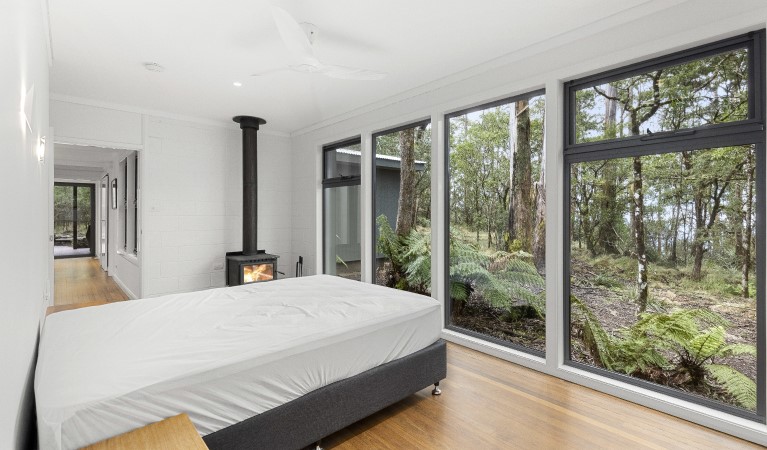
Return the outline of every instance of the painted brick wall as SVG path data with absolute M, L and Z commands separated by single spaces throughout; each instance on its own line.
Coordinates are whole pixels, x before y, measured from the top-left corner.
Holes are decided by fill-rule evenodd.
M 142 182 L 144 207 L 142 260 L 146 267 L 143 297 L 175 293 L 225 286 L 225 252 L 241 250 L 242 222 L 241 134 L 236 128 L 219 128 L 166 119 L 149 118 L 146 144 L 143 153 L 145 178 Z M 290 143 L 289 138 L 261 133 L 259 139 L 259 247 L 282 256 L 280 262 L 284 265 L 291 255 L 291 194 Z

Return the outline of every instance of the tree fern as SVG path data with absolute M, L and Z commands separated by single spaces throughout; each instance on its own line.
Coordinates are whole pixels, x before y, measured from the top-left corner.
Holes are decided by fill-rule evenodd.
M 451 281 L 455 281 L 465 284 L 478 291 L 483 299 L 491 306 L 510 311 L 519 306 L 530 306 L 540 318 L 545 317 L 545 299 L 542 291 L 545 286 L 545 280 L 538 273 L 534 266 L 524 259 L 529 259 L 530 255 L 519 252 L 512 253 L 499 251 L 491 255 L 487 255 L 474 248 L 455 239 L 451 239 L 451 256 L 450 273 Z
M 726 344 L 726 320 L 712 311 L 700 309 L 679 310 L 671 313 L 644 313 L 633 326 L 621 329 L 616 336 L 612 336 L 603 329 L 597 317 L 580 301 L 572 295 L 573 320 L 583 327 L 583 341 L 596 363 L 608 369 L 649 379 L 655 374 L 665 373 L 668 379 L 677 379 L 679 383 L 701 386 L 707 383 L 706 376 L 716 384 L 727 391 L 738 405 L 751 410 L 756 408 L 756 384 L 745 375 L 730 366 L 715 363 L 716 359 L 736 355 L 756 356 L 756 347 L 740 343 Z
M 545 317 L 545 299 L 543 293 L 545 281 L 530 262 L 531 255 L 521 252 L 499 252 L 489 255 L 484 253 L 475 247 L 458 239 L 450 239 L 450 297 L 462 302 L 468 299 L 471 292 L 476 291 L 483 300 L 493 307 L 509 311 L 521 305 L 531 307 L 540 318 Z M 379 231 L 377 251 L 386 255 L 391 265 L 390 274 L 393 286 L 426 293 L 430 291 L 431 281 L 431 235 L 414 229 L 406 236 L 398 236 L 392 229 L 386 216 L 382 215 L 376 219 Z

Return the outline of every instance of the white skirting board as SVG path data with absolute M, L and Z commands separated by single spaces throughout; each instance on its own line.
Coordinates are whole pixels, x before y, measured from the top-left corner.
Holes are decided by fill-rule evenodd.
M 129 298 L 133 300 L 138 299 L 138 296 L 134 293 L 115 275 L 108 274 L 113 280 Z

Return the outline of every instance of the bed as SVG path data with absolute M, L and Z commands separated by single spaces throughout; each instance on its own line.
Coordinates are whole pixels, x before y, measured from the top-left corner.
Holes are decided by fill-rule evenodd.
M 446 377 L 445 344 L 439 338 L 441 330 L 441 306 L 434 300 L 423 296 L 329 276 L 320 275 L 118 303 L 57 313 L 47 317 L 41 337 L 35 380 L 39 440 L 41 449 L 77 448 L 183 412 L 187 413 L 210 448 L 301 448 Z

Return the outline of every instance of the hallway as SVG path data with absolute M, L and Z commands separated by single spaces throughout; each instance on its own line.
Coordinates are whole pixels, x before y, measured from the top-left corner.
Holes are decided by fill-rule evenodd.
M 79 303 L 105 301 L 110 302 L 128 300 L 128 297 L 120 288 L 102 269 L 98 259 L 86 257 L 79 258 L 56 259 L 54 263 L 55 287 L 55 306 Z

